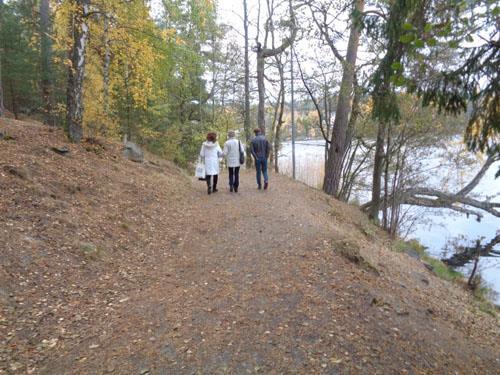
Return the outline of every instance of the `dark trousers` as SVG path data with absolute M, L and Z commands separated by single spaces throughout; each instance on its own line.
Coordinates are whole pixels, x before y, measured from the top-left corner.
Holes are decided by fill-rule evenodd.
M 218 175 L 206 175 L 206 178 L 207 186 L 210 187 L 212 186 L 214 190 L 215 188 L 216 190 L 218 179 Z M 211 184 L 212 176 L 213 178 L 213 185 Z
M 260 189 L 261 185 L 261 175 L 263 174 L 264 178 L 264 182 L 267 183 L 268 181 L 267 159 L 268 158 L 256 158 L 255 162 L 256 170 L 256 176 L 257 184 Z
M 230 167 L 228 168 L 229 172 L 229 186 L 237 189 L 239 186 L 239 174 L 240 168 L 239 166 L 237 167 Z

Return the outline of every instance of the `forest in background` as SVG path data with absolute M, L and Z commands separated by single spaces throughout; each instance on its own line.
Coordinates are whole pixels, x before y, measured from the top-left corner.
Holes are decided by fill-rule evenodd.
M 195 161 L 200 143 L 208 130 L 219 132 L 222 142 L 228 129 L 235 129 L 248 144 L 253 127 L 263 128 L 272 144 L 275 171 L 281 142 L 291 136 L 291 121 L 296 122 L 301 137 L 320 137 L 326 140 L 323 191 L 347 202 L 354 185 L 360 183 L 360 171 L 372 170 L 371 201 L 363 206 L 371 218 L 394 236 L 399 235 L 403 204 L 446 208 L 481 219 L 485 212 L 500 217 L 499 206 L 492 197 L 475 197 L 472 191 L 488 168 L 500 159 L 499 125 L 500 6 L 493 0 L 410 0 L 398 1 L 330 0 L 312 1 L 244 0 L 238 4 L 238 27 L 218 16 L 218 2 L 207 0 L 120 1 L 74 0 L 0 0 L 0 115 L 7 109 L 15 117 L 28 116 L 65 129 L 72 141 L 101 136 L 134 141 L 145 148 L 184 167 Z M 444 144 L 462 134 L 468 155 L 479 155 L 485 162 L 474 178 L 463 186 L 443 191 L 426 186 L 411 158 L 426 148 Z

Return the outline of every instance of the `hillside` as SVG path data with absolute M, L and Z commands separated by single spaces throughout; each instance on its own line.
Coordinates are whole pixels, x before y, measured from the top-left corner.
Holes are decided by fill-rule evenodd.
M 184 373 L 410 373 L 496 374 L 500 372 L 499 319 L 479 310 L 471 296 L 458 285 L 439 279 L 419 260 L 391 250 L 391 242 L 356 209 L 282 176 L 271 175 L 270 191 L 256 191 L 252 172 L 243 173 L 239 194 L 231 194 L 223 187 L 227 177 L 223 172 L 219 193 L 207 196 L 204 186 L 171 164 L 157 159 L 139 165 L 121 157 L 121 145 L 102 140 L 89 140 L 79 145 L 69 144 L 61 131 L 33 123 L 0 119 L 0 167 L 0 373 L 84 374 L 91 373 L 143 374 Z

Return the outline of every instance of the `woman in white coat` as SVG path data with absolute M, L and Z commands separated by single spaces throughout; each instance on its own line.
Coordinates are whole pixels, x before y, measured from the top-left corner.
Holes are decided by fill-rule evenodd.
M 202 145 L 200 152 L 200 156 L 204 162 L 205 166 L 205 171 L 207 186 L 207 190 L 208 194 L 214 193 L 218 191 L 217 186 L 219 170 L 219 159 L 223 154 L 221 149 L 216 139 L 216 133 L 207 133 L 207 139 Z M 211 184 L 213 179 L 213 185 Z
M 229 180 L 230 192 L 238 192 L 239 182 L 240 158 L 240 151 L 245 155 L 244 147 L 239 140 L 235 138 L 235 131 L 228 131 L 228 139 L 224 145 L 223 153 L 226 158 L 229 172 Z

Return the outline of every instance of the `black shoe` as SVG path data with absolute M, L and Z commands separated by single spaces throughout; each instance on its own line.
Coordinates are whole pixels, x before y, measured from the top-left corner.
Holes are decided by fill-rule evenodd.
M 209 196 L 212 192 L 212 190 L 210 186 L 207 188 L 207 192 Z
M 234 189 L 233 187 L 234 186 L 230 186 L 230 192 L 236 191 L 235 187 Z
M 236 186 L 234 189 L 235 194 L 236 193 L 238 193 L 238 189 Z
M 265 182 L 264 185 L 264 190 L 267 190 L 268 186 L 268 182 Z
M 261 190 L 262 189 L 261 185 L 258 185 L 258 190 Z
M 214 186 L 213 191 L 213 193 L 219 192 L 218 191 Z

